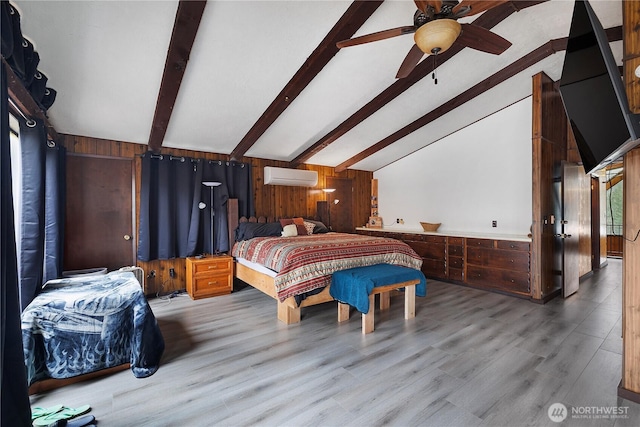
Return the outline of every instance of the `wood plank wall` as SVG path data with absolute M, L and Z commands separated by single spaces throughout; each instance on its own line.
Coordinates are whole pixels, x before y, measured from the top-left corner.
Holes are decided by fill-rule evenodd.
M 632 394 L 624 396 L 640 404 L 640 272 L 640 245 L 636 239 L 640 230 L 640 148 L 636 148 L 624 156 L 624 186 L 623 214 L 624 234 L 623 281 L 623 310 L 622 317 L 623 353 L 623 367 L 621 387 L 624 391 Z
M 554 228 L 549 221 L 549 217 L 554 214 L 554 180 L 560 178 L 560 163 L 567 157 L 567 121 L 560 95 L 552 79 L 542 72 L 533 76 L 532 83 L 532 193 L 532 234 L 531 257 L 531 279 L 532 299 L 542 301 L 559 292 L 558 284 L 554 282 L 553 266 Z
M 573 133 L 568 123 L 560 95 L 556 83 L 544 73 L 533 76 L 533 127 L 532 132 L 533 166 L 533 203 L 531 279 L 532 283 L 532 298 L 540 300 L 544 300 L 559 290 L 559 283 L 554 280 L 553 267 L 554 227 L 550 224 L 545 224 L 545 219 L 554 213 L 553 199 L 554 195 L 553 189 L 554 181 L 561 178 L 561 163 L 565 161 L 577 163 L 581 161 Z M 591 180 L 589 175 L 583 174 L 580 179 L 579 234 L 579 273 L 581 277 L 592 271 L 591 218 Z
M 632 242 L 625 239 L 623 249 L 623 307 L 622 322 L 623 344 L 623 368 L 622 377 L 618 395 L 640 403 L 640 316 L 638 316 L 640 304 L 640 247 L 637 241 Z M 640 2 L 634 1 L 623 1 L 623 28 L 624 34 L 623 51 L 624 79 L 631 112 L 640 113 L 640 80 L 635 75 L 635 70 L 640 64 Z M 635 239 L 635 234 L 640 228 L 640 148 L 637 148 L 624 156 L 624 192 L 623 211 L 624 236 L 628 239 Z
M 289 167 L 288 162 L 244 157 L 243 162 L 252 164 L 256 215 L 273 215 L 277 217 L 298 216 L 314 217 L 316 213 L 316 202 L 324 199 L 323 189 L 327 177 L 351 178 L 354 183 L 353 194 L 353 227 L 360 226 L 366 223 L 369 215 L 372 172 L 355 170 L 349 170 L 337 173 L 334 168 L 315 165 L 304 165 L 299 168 L 318 171 L 319 180 L 317 187 L 311 188 L 263 185 L 264 166 Z M 79 136 L 62 134 L 63 142 L 69 153 L 111 157 L 130 158 L 134 160 L 135 173 L 136 231 L 138 227 L 139 213 L 141 155 L 147 151 L 146 145 Z M 155 270 L 155 277 L 147 277 L 145 281 L 145 293 L 161 295 L 185 289 L 186 268 L 184 259 L 146 262 L 137 261 L 137 265 L 143 268 L 148 275 L 150 271 Z M 227 156 L 222 154 L 164 148 L 162 154 L 227 161 Z M 176 278 L 169 277 L 169 268 L 175 268 Z

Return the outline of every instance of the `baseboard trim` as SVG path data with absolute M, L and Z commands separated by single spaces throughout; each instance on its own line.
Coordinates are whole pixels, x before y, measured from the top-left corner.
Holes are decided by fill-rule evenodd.
M 640 404 L 640 393 L 632 391 L 627 389 L 622 386 L 622 380 L 621 380 L 618 386 L 618 396 L 624 399 Z
M 558 289 L 540 299 L 535 298 L 531 298 L 530 301 L 535 303 L 544 305 L 545 304 L 551 300 L 561 295 L 561 289 Z

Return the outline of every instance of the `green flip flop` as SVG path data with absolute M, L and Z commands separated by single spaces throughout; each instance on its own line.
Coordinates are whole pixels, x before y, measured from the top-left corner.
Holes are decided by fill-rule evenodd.
M 59 404 L 61 405 L 56 405 L 48 408 L 38 407 L 32 407 L 31 410 L 32 416 L 32 420 L 52 414 L 60 411 L 63 407 L 63 405 Z
M 47 415 L 37 418 L 33 422 L 33 426 L 47 426 L 59 420 L 68 420 L 78 416 L 86 413 L 90 411 L 91 409 L 90 405 L 84 405 L 75 409 L 73 408 L 63 407 L 60 411 Z

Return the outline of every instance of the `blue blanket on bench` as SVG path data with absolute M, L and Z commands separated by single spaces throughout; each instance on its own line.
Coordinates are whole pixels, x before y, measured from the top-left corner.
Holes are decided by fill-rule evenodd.
M 426 297 L 426 279 L 424 275 L 421 271 L 401 266 L 386 264 L 377 264 L 370 266 L 359 267 L 338 271 L 333 273 L 330 289 L 330 295 L 340 302 L 348 304 L 354 307 L 362 313 L 368 313 L 369 309 L 369 296 L 374 288 L 412 280 L 419 279 L 420 283 L 416 285 L 416 296 Z

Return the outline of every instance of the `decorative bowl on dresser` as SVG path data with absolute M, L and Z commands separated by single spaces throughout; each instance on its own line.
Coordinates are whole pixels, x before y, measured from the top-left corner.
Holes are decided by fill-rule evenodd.
M 233 285 L 233 257 L 226 255 L 218 255 L 216 256 L 208 256 L 200 258 L 196 257 L 188 257 L 186 260 L 186 273 L 187 277 L 186 284 L 187 292 L 192 299 L 198 299 L 228 294 L 232 293 Z

